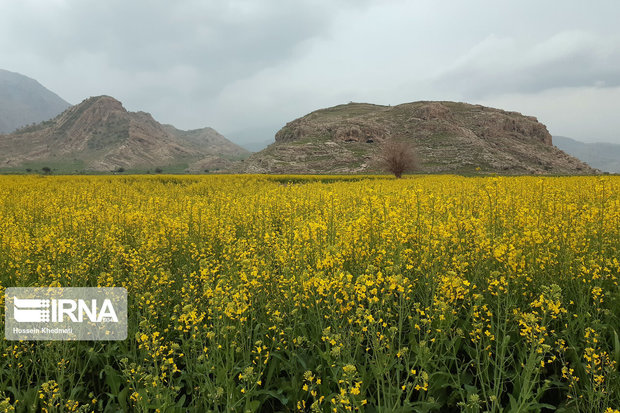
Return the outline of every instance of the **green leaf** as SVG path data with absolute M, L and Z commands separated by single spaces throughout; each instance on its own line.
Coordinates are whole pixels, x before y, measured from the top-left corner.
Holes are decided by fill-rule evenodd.
M 247 407 L 245 411 L 255 412 L 259 410 L 261 403 L 257 399 L 246 404 Z
M 259 395 L 267 395 L 272 397 L 273 398 L 278 400 L 282 405 L 286 405 L 288 403 L 289 399 L 285 396 L 281 390 L 276 391 L 268 390 L 259 390 L 255 392 L 255 393 Z
M 183 394 L 176 403 L 175 406 L 178 407 L 183 407 L 184 404 L 186 399 L 186 395 L 184 394 Z
M 119 394 L 120 387 L 123 381 L 119 373 L 109 365 L 106 365 L 102 371 L 101 370 L 100 377 L 105 374 L 105 382 L 108 386 L 110 390 L 114 394 Z
M 467 392 L 468 395 L 477 394 L 478 392 L 478 391 L 477 387 L 466 384 L 464 384 L 464 387 Z
M 549 409 L 553 411 L 557 410 L 556 409 L 556 407 L 552 405 L 544 403 L 536 403 L 531 405 L 532 408 L 542 409 L 541 408 Z
M 515 412 L 517 411 L 517 402 L 512 394 L 508 394 L 510 405 L 510 411 Z
M 129 387 L 125 387 L 124 389 L 119 392 L 117 396 L 119 404 L 124 411 L 128 410 L 127 400 L 127 396 L 129 391 Z
M 620 340 L 618 334 L 616 330 L 614 330 L 614 350 L 615 360 L 618 365 L 620 365 Z

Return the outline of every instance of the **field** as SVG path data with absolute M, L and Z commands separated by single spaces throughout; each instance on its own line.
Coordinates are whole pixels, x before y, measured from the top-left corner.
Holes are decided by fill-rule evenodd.
M 123 286 L 129 291 L 129 338 L 119 342 L 20 342 L 1 340 L 0 411 L 273 412 L 313 411 L 424 412 L 617 412 L 620 407 L 620 177 L 499 177 L 415 176 L 400 180 L 377 177 L 247 176 L 0 176 L 0 295 L 11 286 Z

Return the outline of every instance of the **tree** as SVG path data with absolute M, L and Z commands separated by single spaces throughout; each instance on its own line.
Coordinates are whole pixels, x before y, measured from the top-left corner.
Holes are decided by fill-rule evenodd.
M 379 157 L 379 161 L 381 168 L 395 175 L 396 178 L 401 178 L 403 173 L 412 171 L 416 169 L 417 163 L 414 151 L 412 146 L 404 141 L 391 139 L 383 144 L 380 150 Z
M 47 175 L 51 174 L 51 169 L 49 167 L 45 166 L 46 167 L 42 167 L 42 171 Z

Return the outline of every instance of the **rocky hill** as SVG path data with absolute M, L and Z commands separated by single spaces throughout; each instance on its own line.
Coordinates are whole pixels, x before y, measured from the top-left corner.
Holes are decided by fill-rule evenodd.
M 206 169 L 230 169 L 238 160 L 247 156 L 249 152 L 231 142 L 211 128 L 188 131 L 181 131 L 169 125 L 163 125 L 154 120 L 150 114 L 143 112 L 128 112 L 118 100 L 108 96 L 91 97 L 76 106 L 71 107 L 53 119 L 33 126 L 23 128 L 11 134 L 0 135 L 0 168 L 16 170 L 46 165 L 56 168 L 60 172 L 114 171 L 119 169 L 140 171 L 159 168 L 170 173 L 183 171 L 200 172 Z
M 18 128 L 50 119 L 56 116 L 71 105 L 55 94 L 44 87 L 35 80 L 20 74 L 0 69 L 0 133 L 7 133 L 12 132 Z
M 597 172 L 586 164 L 570 156 L 553 146 L 551 136 L 544 125 L 538 122 L 536 118 L 483 106 L 452 102 L 435 102 L 423 101 L 392 106 L 384 106 L 360 103 L 352 103 L 315 111 L 286 125 L 275 135 L 275 143 L 250 157 L 244 164 L 244 171 L 255 173 L 360 173 L 377 172 L 376 154 L 382 142 L 389 138 L 401 139 L 411 143 L 416 151 L 421 173 L 490 173 L 513 174 L 588 174 Z

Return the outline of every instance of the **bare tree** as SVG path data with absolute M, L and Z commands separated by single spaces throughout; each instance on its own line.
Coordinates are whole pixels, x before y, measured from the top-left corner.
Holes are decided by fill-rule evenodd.
M 382 146 L 379 153 L 379 163 L 382 169 L 394 174 L 396 178 L 401 178 L 403 173 L 415 170 L 417 166 L 417 160 L 412 145 L 400 140 L 389 139 Z

